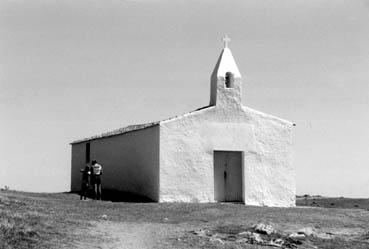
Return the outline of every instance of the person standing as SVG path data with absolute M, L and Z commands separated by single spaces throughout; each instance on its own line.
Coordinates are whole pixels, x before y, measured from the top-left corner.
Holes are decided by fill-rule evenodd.
M 92 177 L 94 192 L 94 199 L 101 200 L 101 176 L 103 171 L 102 170 L 102 166 L 99 164 L 98 164 L 96 160 L 93 160 L 92 163 Z
M 89 178 L 91 173 L 90 168 L 88 164 L 86 164 L 85 168 L 80 170 L 80 171 L 82 174 L 82 180 L 80 196 L 80 200 L 84 199 L 85 201 L 87 197 L 87 193 L 89 188 Z

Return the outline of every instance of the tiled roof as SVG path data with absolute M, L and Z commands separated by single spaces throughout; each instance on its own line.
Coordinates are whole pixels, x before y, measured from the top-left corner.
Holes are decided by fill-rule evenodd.
M 111 131 L 103 133 L 99 135 L 96 135 L 91 137 L 78 140 L 72 142 L 71 144 L 76 144 L 93 140 L 109 137 L 126 133 L 143 129 L 151 127 L 159 124 L 161 122 L 157 121 L 159 122 L 156 122 L 141 124 L 132 125 L 121 128 Z
M 126 133 L 143 129 L 155 126 L 156 125 L 161 124 L 159 123 L 163 121 L 158 121 L 154 122 L 141 124 L 132 125 L 121 128 L 115 130 L 90 137 L 82 139 L 77 140 L 70 143 L 71 144 L 76 144 L 93 140 L 109 137 L 119 135 Z M 193 113 L 210 107 L 212 106 L 204 106 L 206 107 L 199 108 L 195 110 L 188 113 L 187 114 Z M 163 120 L 164 121 L 165 121 L 176 118 L 186 115 L 186 114 L 182 115 L 181 115 Z

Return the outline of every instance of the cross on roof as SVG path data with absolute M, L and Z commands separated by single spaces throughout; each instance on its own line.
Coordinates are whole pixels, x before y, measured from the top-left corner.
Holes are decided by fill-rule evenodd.
M 224 35 L 223 39 L 222 39 L 224 43 L 224 48 L 227 48 L 228 47 L 228 43 L 232 40 L 226 35 Z

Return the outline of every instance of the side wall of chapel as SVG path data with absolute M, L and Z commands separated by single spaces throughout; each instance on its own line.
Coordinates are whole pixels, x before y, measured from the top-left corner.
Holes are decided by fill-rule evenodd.
M 150 198 L 151 200 L 158 201 L 159 197 L 159 125 L 119 135 L 89 141 L 90 145 L 90 156 L 91 160 L 95 159 L 103 166 L 102 185 L 103 190 L 115 190 L 128 192 Z M 72 144 L 72 191 L 79 191 L 81 186 L 81 176 L 80 169 L 84 168 L 86 164 L 86 142 L 81 143 Z

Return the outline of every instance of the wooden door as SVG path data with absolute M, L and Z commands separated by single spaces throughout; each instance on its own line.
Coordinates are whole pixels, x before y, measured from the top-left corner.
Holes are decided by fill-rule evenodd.
M 229 201 L 230 202 L 235 202 L 242 201 L 242 153 L 233 151 L 214 151 L 214 182 L 215 200 L 219 202 Z

